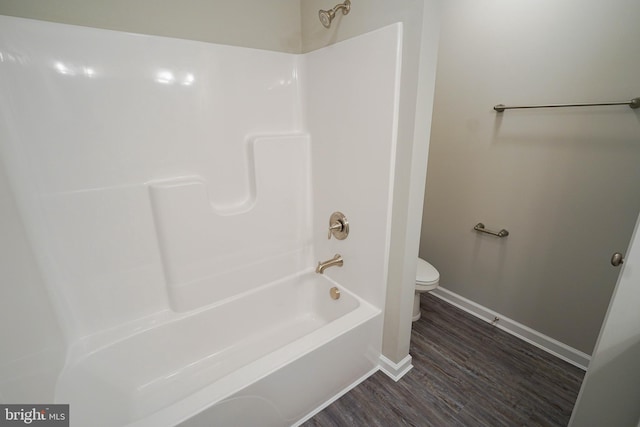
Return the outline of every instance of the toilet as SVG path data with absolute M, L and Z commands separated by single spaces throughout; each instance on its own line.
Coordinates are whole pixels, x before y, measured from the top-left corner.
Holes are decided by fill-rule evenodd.
M 439 283 L 439 272 L 430 264 L 426 261 L 418 257 L 416 276 L 416 280 L 414 300 L 412 321 L 416 321 L 419 320 L 421 316 L 420 305 L 420 297 L 421 293 L 430 291 L 437 288 Z

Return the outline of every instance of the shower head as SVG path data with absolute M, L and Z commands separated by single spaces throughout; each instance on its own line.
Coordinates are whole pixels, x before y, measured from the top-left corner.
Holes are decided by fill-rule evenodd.
M 319 10 L 319 18 L 323 26 L 329 29 L 332 21 L 335 17 L 336 12 L 341 8 L 344 16 L 349 13 L 351 4 L 350 0 L 346 0 L 342 3 L 337 5 L 333 8 L 329 10 Z
M 331 13 L 333 11 L 320 10 L 319 13 L 319 18 L 323 26 L 327 28 L 330 28 L 331 22 L 335 14 Z

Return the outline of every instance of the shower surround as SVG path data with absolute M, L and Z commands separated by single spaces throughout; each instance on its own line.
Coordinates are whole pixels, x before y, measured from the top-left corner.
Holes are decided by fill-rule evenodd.
M 32 247 L 66 341 L 66 360 L 49 401 L 71 404 L 71 425 L 256 425 L 292 425 L 304 420 L 327 402 L 378 369 L 382 336 L 382 312 L 385 303 L 398 107 L 402 29 L 399 23 L 304 55 L 298 55 L 64 25 L 0 16 L 0 153 Z M 352 231 L 345 241 L 327 240 L 328 217 L 338 209 L 348 216 Z M 313 273 L 317 261 L 331 258 L 337 252 L 344 257 L 344 268 L 327 270 L 324 276 Z M 343 291 L 340 300 L 331 300 L 328 290 L 335 285 Z

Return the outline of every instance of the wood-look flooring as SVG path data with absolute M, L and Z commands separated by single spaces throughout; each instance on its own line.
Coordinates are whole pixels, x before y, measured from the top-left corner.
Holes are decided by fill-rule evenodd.
M 411 351 L 413 368 L 397 383 L 379 371 L 305 423 L 304 427 L 357 426 L 379 426 L 383 427 L 404 426 L 567 426 L 585 372 L 429 294 L 422 294 L 422 318 L 413 325 Z

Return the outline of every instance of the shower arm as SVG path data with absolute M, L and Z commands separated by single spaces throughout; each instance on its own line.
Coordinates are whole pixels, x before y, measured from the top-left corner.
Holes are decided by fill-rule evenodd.
M 332 17 L 335 16 L 336 12 L 341 9 L 342 9 L 343 15 L 347 15 L 349 13 L 351 4 L 350 5 L 350 0 L 345 0 L 344 2 L 333 7 L 329 12 L 332 16 Z

